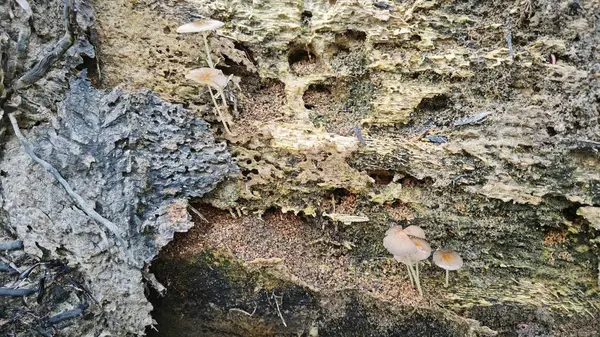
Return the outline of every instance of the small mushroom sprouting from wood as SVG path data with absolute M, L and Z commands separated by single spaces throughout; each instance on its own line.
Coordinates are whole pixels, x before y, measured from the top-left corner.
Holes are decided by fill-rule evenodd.
M 191 70 L 186 76 L 186 80 L 187 79 L 197 82 L 197 83 L 207 85 L 212 87 L 219 91 L 223 90 L 227 84 L 229 80 L 229 78 L 223 74 L 222 70 L 211 68 L 200 68 Z
M 412 284 L 417 286 L 420 295 L 422 295 L 422 291 L 415 272 L 412 267 L 414 260 L 414 255 L 418 253 L 418 249 L 409 236 L 403 231 L 401 226 L 394 226 L 387 231 L 383 243 L 384 247 L 392 254 L 396 260 L 406 265 L 409 277 Z
M 227 133 L 232 134 L 228 127 L 227 121 L 221 112 L 215 97 L 212 92 L 211 88 L 215 88 L 220 95 L 223 96 L 223 90 L 227 84 L 229 80 L 229 78 L 223 74 L 221 70 L 213 68 L 199 68 L 191 71 L 186 75 L 186 79 L 191 80 L 197 83 L 205 85 L 208 87 L 214 106 L 220 119 L 223 124 L 224 128 Z
M 209 19 L 205 19 L 185 24 L 177 28 L 177 33 L 183 33 L 181 34 L 190 33 L 202 33 L 205 49 L 206 54 L 207 62 L 210 68 L 215 68 L 211 58 L 210 53 L 210 48 L 208 43 L 207 36 L 209 32 L 217 29 L 223 26 L 224 24 L 223 22 L 216 20 Z
M 210 47 L 208 43 L 207 36 L 209 32 L 217 29 L 225 25 L 221 21 L 209 19 L 205 19 L 185 24 L 177 28 L 177 33 L 185 34 L 186 33 L 202 33 L 206 56 L 206 60 L 209 67 L 208 69 L 215 69 L 215 66 L 212 60 Z M 211 86 L 217 89 L 218 93 L 222 100 L 223 107 L 227 112 L 227 105 L 223 90 L 229 79 L 225 77 L 222 73 L 211 73 L 204 70 L 205 68 L 201 68 L 192 71 L 198 71 L 200 75 L 206 75 L 206 79 L 212 79 L 212 84 L 219 84 L 214 81 L 220 76 L 223 77 L 227 80 L 219 80 L 219 82 L 224 81 L 224 85 L 221 86 L 217 85 L 217 86 L 209 84 L 209 92 L 218 115 L 222 122 L 227 133 L 232 134 L 228 127 L 227 122 L 217 103 L 215 96 L 212 91 Z M 191 75 L 189 73 L 186 78 Z
M 433 261 L 436 265 L 446 270 L 445 286 L 448 287 L 449 283 L 449 270 L 456 270 L 460 269 L 463 265 L 463 261 L 460 255 L 454 251 L 450 249 L 440 249 L 435 251 L 433 255 Z
M 408 273 L 411 284 L 414 287 L 416 287 L 416 278 L 415 274 L 412 269 L 412 263 L 413 261 L 409 258 L 405 256 L 401 256 L 395 255 L 394 258 L 397 261 L 406 265 L 407 269 L 407 273 Z
M 387 231 L 383 243 L 384 247 L 391 253 L 395 256 L 407 256 L 414 253 L 416 251 L 416 247 L 407 234 L 403 230 L 401 226 L 394 226 Z
M 177 28 L 177 33 L 194 33 L 205 32 L 215 30 L 223 26 L 224 24 L 223 22 L 216 20 L 208 19 L 201 20 L 185 24 Z

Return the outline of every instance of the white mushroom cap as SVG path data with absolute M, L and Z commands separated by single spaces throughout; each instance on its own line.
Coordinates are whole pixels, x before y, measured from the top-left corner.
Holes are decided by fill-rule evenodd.
M 394 256 L 394 259 L 399 262 L 404 264 L 411 265 L 415 262 L 414 260 L 407 256 Z
M 204 19 L 206 20 L 201 20 L 185 24 L 177 28 L 177 33 L 194 33 L 210 31 L 215 30 L 223 26 L 225 24 L 220 21 L 209 19 Z
M 416 238 L 411 238 L 411 240 L 415 245 L 417 249 L 417 251 L 413 256 L 414 261 L 419 261 L 427 259 L 431 254 L 432 249 L 431 248 L 430 244 L 426 241 L 422 239 Z
M 411 258 L 413 254 L 417 251 L 417 247 L 415 245 L 405 233 L 404 234 L 400 227 L 393 230 L 388 230 L 388 235 L 384 238 L 383 243 L 384 247 L 392 254 L 395 256 Z
M 222 70 L 211 68 L 199 68 L 190 71 L 185 77 L 189 80 L 216 88 L 217 90 L 221 90 L 228 84 L 229 78 L 223 74 Z
M 410 225 L 404 229 L 404 233 L 412 237 L 423 239 L 426 239 L 425 233 L 423 229 L 418 226 L 414 225 Z
M 400 226 L 394 226 L 392 227 L 386 231 L 385 235 L 387 236 L 392 234 L 396 232 L 397 231 L 402 231 L 402 227 Z
M 438 266 L 444 269 L 449 270 L 456 270 L 460 269 L 463 265 L 463 261 L 459 254 L 452 250 L 448 249 L 441 249 L 434 252 L 433 257 L 433 262 Z

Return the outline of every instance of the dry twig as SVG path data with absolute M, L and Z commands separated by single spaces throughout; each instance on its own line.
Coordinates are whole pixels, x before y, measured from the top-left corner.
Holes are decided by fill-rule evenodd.
M 44 168 L 48 172 L 60 183 L 66 192 L 73 200 L 79 208 L 91 218 L 105 227 L 115 236 L 124 250 L 129 254 L 126 243 L 122 238 L 116 225 L 96 212 L 96 211 L 87 204 L 85 200 L 74 191 L 68 183 L 52 165 L 37 156 L 33 151 L 31 145 L 25 136 L 21 132 L 18 126 L 17 121 L 13 113 L 9 113 L 8 116 L 12 125 L 15 134 L 25 151 L 30 157 L 34 161 Z
M 73 43 L 73 34 L 70 21 L 70 18 L 72 10 L 72 5 L 71 0 L 65 0 L 63 14 L 64 18 L 65 34 L 56 44 L 51 51 L 50 51 L 36 63 L 37 64 L 16 81 L 13 87 L 14 90 L 18 90 L 26 87 L 34 83 L 46 74 L 50 66 L 60 58 Z
M 0 251 L 4 251 L 22 249 L 23 247 L 23 242 L 19 240 L 13 240 L 15 241 L 0 242 Z
M 192 212 L 195 214 L 203 221 L 206 223 L 210 223 L 209 222 L 199 211 L 199 210 L 194 207 L 190 205 L 187 206 L 192 210 Z
M 282 321 L 283 324 L 286 328 L 287 326 L 287 325 L 284 319 L 280 310 L 279 304 L 278 301 L 278 296 L 275 295 L 274 290 L 272 294 L 272 295 L 275 302 L 278 313 L 279 316 Z M 283 305 L 283 294 L 280 298 Z

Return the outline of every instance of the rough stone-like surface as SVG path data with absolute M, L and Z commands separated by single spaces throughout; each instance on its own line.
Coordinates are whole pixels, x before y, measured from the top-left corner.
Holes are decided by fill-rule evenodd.
M 64 33 L 64 27 L 53 24 L 62 22 L 63 1 L 30 3 L 34 15 L 28 20 L 29 15 L 14 1 L 0 1 L 0 45 L 2 58 L 0 74 L 4 90 L 0 87 L 0 112 L 19 112 L 20 127 L 33 146 L 33 153 L 51 164 L 88 205 L 116 226 L 127 247 L 120 246 L 115 236 L 85 214 L 73 201 L 55 178 L 34 162 L 14 136 L 9 124 L 5 132 L 0 163 L 0 233 L 2 237 L 23 240 L 25 251 L 1 252 L 4 264 L 0 280 L 3 287 L 34 288 L 38 300 L 24 307 L 18 298 L 0 297 L 0 335 L 58 334 L 68 336 L 85 336 L 143 334 L 146 326 L 152 324 L 150 313 L 152 307 L 146 298 L 143 272 L 161 248 L 171 240 L 175 232 L 187 231 L 193 224 L 188 213 L 188 200 L 201 197 L 237 170 L 223 142 L 216 143 L 207 123 L 179 105 L 168 104 L 148 90 L 127 94 L 120 88 L 103 92 L 92 85 L 99 77 L 94 42 L 94 12 L 89 2 L 73 1 L 72 29 L 75 36 L 70 46 L 35 84 L 19 90 L 13 90 L 14 82 L 47 53 Z M 76 324 L 52 324 L 51 316 L 74 309 L 80 305 L 85 305 L 85 319 L 77 318 Z M 24 272 L 31 265 L 32 271 L 15 283 L 14 273 Z M 31 35 L 28 39 L 22 38 L 27 30 Z
M 42 125 L 31 129 L 27 136 L 35 144 L 34 152 L 52 164 L 79 194 L 119 228 L 121 236 L 127 241 L 135 262 L 128 262 L 114 238 L 77 208 L 54 178 L 31 160 L 15 140 L 8 142 L 0 170 L 5 173 L 0 182 L 3 188 L 4 208 L 9 217 L 9 225 L 24 242 L 26 252 L 36 256 L 62 256 L 82 272 L 93 295 L 100 305 L 103 318 L 100 323 L 92 321 L 77 328 L 89 334 L 100 329 L 117 333 L 139 333 L 152 322 L 148 314 L 151 308 L 145 297 L 141 269 L 155 257 L 161 247 L 171 240 L 174 232 L 189 230 L 191 224 L 187 211 L 187 199 L 200 197 L 211 190 L 234 169 L 223 144 L 215 144 L 205 123 L 180 107 L 165 103 L 151 93 L 125 94 L 119 89 L 107 94 L 93 88 L 85 78 L 73 78 L 69 84 L 69 90 L 52 125 Z

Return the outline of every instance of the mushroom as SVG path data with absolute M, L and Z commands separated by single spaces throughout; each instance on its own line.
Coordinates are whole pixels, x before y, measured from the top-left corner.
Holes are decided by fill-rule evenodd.
M 415 253 L 417 248 L 406 233 L 404 233 L 401 226 L 394 226 L 386 232 L 386 236 L 383 241 L 383 245 L 389 252 L 395 256 L 410 256 Z
M 177 33 L 202 33 L 206 56 L 207 63 L 210 69 L 214 69 L 215 65 L 212 61 L 210 47 L 208 43 L 207 36 L 209 32 L 217 29 L 223 26 L 225 24 L 220 21 L 209 19 L 205 19 L 185 24 L 177 28 Z M 205 71 L 200 73 L 206 75 L 205 79 L 212 78 L 212 84 L 207 83 L 202 83 L 209 85 L 209 91 L 214 105 L 227 133 L 231 134 L 226 121 L 217 104 L 216 99 L 212 91 L 211 87 L 217 88 L 220 97 L 221 97 L 224 109 L 227 110 L 227 105 L 226 100 L 223 94 L 223 90 L 229 79 L 219 81 L 225 83 L 221 86 L 215 81 L 219 74 L 215 73 L 211 74 Z M 190 73 L 185 77 L 192 76 L 196 78 L 199 76 L 194 76 Z M 224 77 L 221 71 L 220 76 Z
M 412 243 L 415 245 L 416 249 L 410 255 L 404 256 L 395 256 L 395 259 L 400 262 L 404 263 L 407 265 L 413 286 L 417 285 L 416 286 L 420 296 L 424 296 L 420 282 L 419 269 L 419 262 L 428 258 L 431 254 L 431 248 L 428 242 L 422 239 L 416 238 L 411 238 Z M 413 269 L 413 265 L 415 266 Z
M 223 22 L 216 20 L 208 19 L 201 20 L 185 24 L 177 28 L 177 33 L 196 33 L 209 31 L 217 29 L 223 26 L 224 24 Z
M 448 287 L 449 281 L 449 270 L 456 270 L 460 269 L 463 265 L 463 261 L 460 255 L 454 251 L 450 249 L 440 249 L 435 251 L 433 255 L 433 262 L 438 266 L 445 269 L 446 273 L 445 286 Z
M 401 226 L 394 226 L 387 231 L 383 243 L 384 247 L 392 254 L 397 261 L 404 263 L 407 267 L 408 274 L 412 284 L 416 284 L 420 294 L 423 295 L 415 272 L 412 267 L 414 260 L 415 254 L 418 254 L 418 248 L 408 235 L 403 231 Z
M 411 267 L 412 263 L 412 260 L 403 256 L 394 256 L 394 259 L 399 262 L 405 264 L 407 268 L 407 272 L 409 276 L 409 280 L 410 280 L 412 286 L 415 287 L 416 285 L 416 278 L 413 272 Z
M 190 80 L 191 80 L 200 84 L 207 85 L 212 87 L 219 91 L 223 90 L 227 84 L 229 80 L 229 78 L 223 74 L 221 70 L 213 68 L 198 68 L 190 71 L 185 77 Z
M 185 75 L 186 79 L 191 80 L 200 84 L 206 85 L 208 87 L 210 95 L 217 113 L 223 124 L 225 131 L 229 134 L 231 134 L 226 121 L 219 107 L 215 97 L 211 89 L 211 87 L 216 89 L 223 98 L 223 88 L 227 85 L 229 78 L 223 74 L 221 70 L 213 68 L 199 68 L 191 71 Z M 226 102 L 223 100 L 224 104 Z
M 210 68 L 214 68 L 214 65 L 210 56 L 210 49 L 207 38 L 208 32 L 215 30 L 223 26 L 225 24 L 220 21 L 209 19 L 205 19 L 185 24 L 177 28 L 177 33 L 202 33 L 205 49 L 208 64 Z

